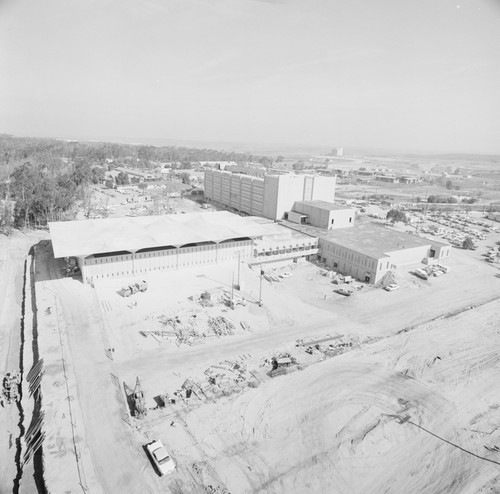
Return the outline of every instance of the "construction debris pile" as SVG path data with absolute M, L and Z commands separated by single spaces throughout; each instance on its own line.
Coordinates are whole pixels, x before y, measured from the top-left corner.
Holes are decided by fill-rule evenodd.
M 235 327 L 233 323 L 221 315 L 217 317 L 209 317 L 208 322 L 209 329 L 218 337 L 228 335 L 234 334 Z
M 2 405 L 4 397 L 8 404 L 10 404 L 18 400 L 19 396 L 20 375 L 14 371 L 6 374 L 3 379 L 2 386 Z
M 185 380 L 179 389 L 174 392 L 172 396 L 167 393 L 160 395 L 163 406 L 167 404 L 180 404 L 191 405 L 208 401 L 213 401 L 223 396 L 228 396 L 232 394 L 237 393 L 249 387 L 254 388 L 260 384 L 260 380 L 248 368 L 246 364 L 242 362 L 225 360 L 216 365 L 211 366 L 204 371 L 204 377 L 197 378 L 191 377 Z M 242 358 L 250 358 L 250 356 L 245 356 Z

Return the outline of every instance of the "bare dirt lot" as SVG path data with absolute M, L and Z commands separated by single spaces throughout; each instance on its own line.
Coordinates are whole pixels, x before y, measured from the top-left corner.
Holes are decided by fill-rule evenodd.
M 453 250 L 449 274 L 424 282 L 402 269 L 397 273 L 398 291 L 390 292 L 365 286 L 349 298 L 333 293 L 334 287 L 317 266 L 306 264 L 279 269 L 293 274 L 274 282 L 262 281 L 262 308 L 259 304 L 260 272 L 240 265 L 241 291 L 237 291 L 230 309 L 231 283 L 239 268 L 234 264 L 148 277 L 149 290 L 124 299 L 118 293 L 123 281 L 106 281 L 91 288 L 69 278 L 60 279 L 61 267 L 52 259 L 50 245 L 40 245 L 37 252 L 38 268 L 37 298 L 39 314 L 49 306 L 57 309 L 42 316 L 38 331 L 47 351 L 45 393 L 47 438 L 44 447 L 46 476 L 52 492 L 79 491 L 81 482 L 93 492 L 203 492 L 448 493 L 489 493 L 500 489 L 500 434 L 495 418 L 500 403 L 497 390 L 500 294 L 500 270 L 467 251 Z M 165 443 L 178 467 L 174 474 L 162 478 L 157 475 L 144 450 L 144 445 L 156 437 Z M 144 419 L 132 418 L 127 398 L 134 386 L 139 376 L 149 412 Z M 284 375 L 270 377 L 272 359 L 285 356 L 293 362 Z M 224 317 L 233 329 L 226 334 L 208 318 Z M 294 346 L 298 339 L 323 340 L 318 345 Z M 209 303 L 199 301 L 204 292 L 210 293 Z M 62 463 L 71 474 L 61 475 Z M 487 239 L 490 243 L 499 239 L 493 234 Z M 64 378 L 69 387 L 57 386 Z M 61 355 L 69 365 L 62 369 Z M 169 396 L 164 407 L 160 397 Z

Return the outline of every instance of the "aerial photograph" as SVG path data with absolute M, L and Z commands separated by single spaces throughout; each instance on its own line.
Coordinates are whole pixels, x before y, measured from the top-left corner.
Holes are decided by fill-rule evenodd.
M 500 0 L 0 0 L 0 494 L 500 494 Z

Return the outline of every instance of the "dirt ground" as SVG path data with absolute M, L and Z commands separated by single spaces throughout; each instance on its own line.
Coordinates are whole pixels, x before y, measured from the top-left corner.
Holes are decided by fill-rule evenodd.
M 36 292 L 40 351 L 44 357 L 43 404 L 45 415 L 44 468 L 50 492 L 79 492 L 84 485 L 91 492 L 260 493 L 309 492 L 342 493 L 491 493 L 500 490 L 500 433 L 495 418 L 500 406 L 496 383 L 499 364 L 495 349 L 500 337 L 500 271 L 497 265 L 484 262 L 481 252 L 500 238 L 492 232 L 476 252 L 453 248 L 449 273 L 426 282 L 411 275 L 412 265 L 395 273 L 400 289 L 392 293 L 365 285 L 349 298 L 336 294 L 330 278 L 321 275 L 321 267 L 308 263 L 278 268 L 273 274 L 292 273 L 272 283 L 259 276 L 259 270 L 234 263 L 148 277 L 148 290 L 125 299 L 117 293 L 126 280 L 100 282 L 93 288 L 63 275 L 63 266 L 53 258 L 50 243 L 37 241 L 47 237 L 46 231 L 4 240 L 0 253 L 1 327 L 0 352 L 6 370 L 19 364 L 19 331 L 24 257 L 32 244 L 36 244 Z M 19 411 L 12 407 L 0 409 L 1 434 L 0 491 L 10 491 L 17 473 L 14 456 Z M 174 474 L 162 478 L 156 474 L 143 446 L 157 437 L 165 443 L 178 467 Z M 149 413 L 142 420 L 131 416 L 127 398 L 139 376 Z M 288 374 L 270 378 L 271 360 L 285 353 L 297 361 Z M 232 334 L 219 336 L 209 330 L 210 318 L 223 317 L 233 325 Z M 298 339 L 320 341 L 320 348 L 305 346 L 295 346 Z M 186 398 L 186 380 L 194 384 L 192 397 Z M 162 394 L 176 401 L 163 407 L 160 398 Z M 200 302 L 201 293 L 210 293 L 209 301 Z M 233 280 L 241 285 L 241 290 L 230 290 Z
M 500 405 L 494 384 L 499 361 L 494 348 L 500 337 L 500 270 L 484 262 L 476 252 L 453 250 L 449 274 L 423 282 L 409 273 L 411 266 L 396 273 L 400 290 L 389 293 L 366 285 L 348 299 L 332 292 L 336 288 L 318 267 L 309 263 L 276 270 L 276 274 L 288 271 L 293 275 L 278 282 L 262 281 L 262 308 L 259 304 L 260 272 L 240 265 L 241 291 L 235 291 L 235 310 L 221 301 L 230 299 L 233 276 L 237 282 L 238 266 L 232 264 L 148 277 L 149 290 L 124 299 L 117 293 L 126 280 L 105 281 L 92 288 L 72 279 L 58 279 L 60 272 L 47 247 L 40 250 L 39 294 L 44 304 L 51 305 L 50 297 L 58 297 L 58 326 L 63 329 L 60 346 L 67 355 L 71 403 L 77 433 L 66 424 L 69 415 L 60 408 L 61 396 L 47 388 L 44 403 L 53 410 L 53 429 L 46 439 L 47 476 L 55 492 L 74 487 L 77 476 L 69 478 L 54 473 L 63 463 L 75 472 L 75 442 L 84 479 L 93 492 L 229 492 L 234 493 L 269 492 L 382 493 L 491 492 L 500 489 L 498 470 L 500 439 L 493 416 Z M 157 437 L 165 443 L 178 467 L 175 473 L 162 479 L 155 473 L 143 446 Z M 126 398 L 139 376 L 149 412 L 143 420 L 131 417 Z M 298 360 L 293 373 L 269 378 L 272 358 L 286 352 Z M 332 355 L 295 346 L 296 339 L 324 338 L 338 346 Z M 208 317 L 223 316 L 234 324 L 234 334 L 217 337 L 206 330 Z M 177 319 L 186 332 L 194 328 L 200 334 L 190 343 L 180 342 L 167 322 Z M 58 363 L 57 340 L 49 334 L 47 357 Z M 200 386 L 188 400 L 181 388 L 187 378 Z M 203 308 L 198 299 L 204 291 L 211 293 L 211 306 Z M 160 408 L 158 398 L 166 394 L 177 402 Z M 210 385 L 208 368 L 226 377 Z M 499 237 L 491 234 L 486 242 L 493 243 Z M 53 381 L 61 380 L 54 366 Z M 240 369 L 229 371 L 227 361 Z
M 14 231 L 10 236 L 0 235 L 0 380 L 9 371 L 19 372 L 20 366 L 21 330 L 23 295 L 24 262 L 32 245 L 36 243 L 42 238 L 48 238 L 48 231 Z M 16 450 L 16 441 L 19 436 L 20 408 L 15 404 L 4 403 L 0 408 L 0 492 L 11 492 L 18 473 L 15 460 Z M 27 476 L 31 475 L 32 471 L 28 471 Z

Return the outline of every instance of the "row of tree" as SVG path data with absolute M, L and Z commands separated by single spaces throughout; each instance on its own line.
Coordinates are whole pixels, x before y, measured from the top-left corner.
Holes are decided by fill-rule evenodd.
M 65 141 L 52 139 L 22 138 L 0 134 L 0 198 L 2 202 L 0 209 L 0 227 L 35 227 L 73 216 L 74 205 L 88 193 L 88 185 L 101 183 L 105 178 L 105 172 L 108 168 L 108 161 L 121 160 L 137 166 L 150 166 L 150 161 L 165 162 L 180 162 L 186 164 L 182 167 L 186 169 L 191 161 L 248 161 L 261 160 L 265 158 L 246 154 L 205 149 L 198 149 L 168 146 L 143 146 L 115 143 Z M 107 186 L 124 185 L 130 183 L 129 176 L 121 171 Z M 189 173 L 183 173 L 180 178 L 185 183 L 189 183 Z M 11 204 L 15 205 L 12 211 Z

